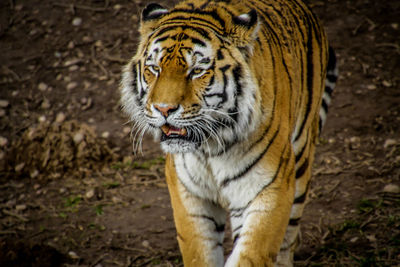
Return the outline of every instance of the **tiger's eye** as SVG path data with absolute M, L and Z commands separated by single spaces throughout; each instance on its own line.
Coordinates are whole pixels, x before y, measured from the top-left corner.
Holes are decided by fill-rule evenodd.
M 202 71 L 203 73 L 203 69 L 199 68 L 195 68 L 191 71 L 192 75 L 196 75 L 201 73 Z
M 160 68 L 158 66 L 152 65 L 149 67 L 155 72 L 159 72 L 160 70 Z

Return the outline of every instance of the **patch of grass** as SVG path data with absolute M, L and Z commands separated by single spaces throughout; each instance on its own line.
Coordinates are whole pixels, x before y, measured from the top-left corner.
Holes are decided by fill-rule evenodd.
M 400 227 L 400 207 L 397 203 L 397 200 L 389 197 L 382 196 L 377 199 L 361 199 L 356 206 L 358 213 L 350 214 L 348 218 L 342 222 L 329 227 L 329 233 L 324 240 L 324 243 L 317 246 L 317 251 L 308 261 L 306 266 L 400 266 Z
M 103 205 L 99 205 L 95 206 L 95 212 L 97 216 L 103 215 L 104 211 L 103 210 Z
M 104 183 L 103 186 L 107 189 L 111 189 L 116 188 L 120 186 L 120 183 L 118 182 L 110 182 L 108 183 Z
M 69 208 L 73 208 L 77 206 L 80 202 L 82 199 L 82 197 L 80 196 L 71 196 L 65 199 L 64 207 Z
M 367 213 L 369 213 L 376 209 L 380 208 L 382 206 L 383 200 L 377 200 L 363 199 L 358 203 L 357 208 L 360 214 Z
M 153 265 L 158 265 L 162 263 L 163 262 L 159 259 L 153 259 L 151 263 Z

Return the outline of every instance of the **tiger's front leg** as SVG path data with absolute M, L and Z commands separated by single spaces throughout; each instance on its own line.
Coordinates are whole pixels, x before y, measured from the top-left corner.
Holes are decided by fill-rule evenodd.
M 201 199 L 191 194 L 180 181 L 177 176 L 172 156 L 168 155 L 166 166 L 166 175 L 173 211 L 175 224 L 177 232 L 177 238 L 185 266 L 195 266 L 204 267 L 206 266 L 215 267 L 224 265 L 223 244 L 225 223 L 226 219 L 226 212 L 221 208 L 206 200 Z
M 225 265 L 227 267 L 268 266 L 274 266 L 282 243 L 289 220 L 290 212 L 294 197 L 294 167 L 288 166 L 293 164 L 286 165 L 286 170 L 281 170 L 273 183 L 258 194 L 258 196 L 244 209 L 231 210 L 232 235 L 234 240 L 234 248 Z

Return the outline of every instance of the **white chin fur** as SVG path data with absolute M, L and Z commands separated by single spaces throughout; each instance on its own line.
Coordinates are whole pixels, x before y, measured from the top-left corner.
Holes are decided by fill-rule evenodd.
M 166 153 L 170 153 L 174 154 L 179 153 L 184 153 L 193 152 L 198 149 L 197 148 L 196 144 L 189 142 L 181 140 L 169 140 L 161 142 L 161 146 L 162 150 Z

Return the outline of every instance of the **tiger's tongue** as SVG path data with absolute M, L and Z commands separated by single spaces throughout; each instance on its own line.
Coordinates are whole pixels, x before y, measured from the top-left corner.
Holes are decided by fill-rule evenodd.
M 163 125 L 161 128 L 161 129 L 167 136 L 174 135 L 172 134 L 184 136 L 188 133 L 187 132 L 185 128 L 180 129 L 169 125 Z

